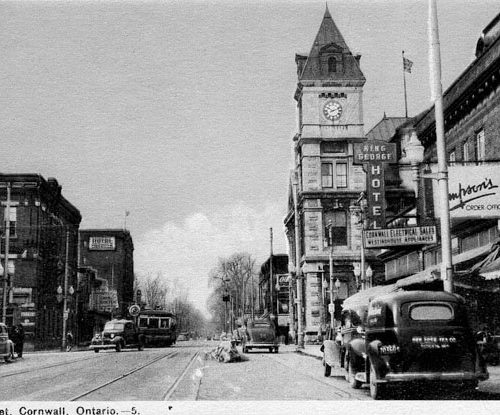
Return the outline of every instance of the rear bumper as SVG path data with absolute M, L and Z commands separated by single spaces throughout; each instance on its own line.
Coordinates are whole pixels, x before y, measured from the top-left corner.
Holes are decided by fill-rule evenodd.
M 242 344 L 244 347 L 251 348 L 274 348 L 279 346 L 277 344 L 269 343 L 251 343 L 247 342 Z
M 478 381 L 479 377 L 474 372 L 410 372 L 408 373 L 389 373 L 383 378 L 376 381 L 378 383 L 390 383 L 414 381 L 429 381 L 452 382 L 463 382 Z M 483 377 L 481 380 L 485 380 Z

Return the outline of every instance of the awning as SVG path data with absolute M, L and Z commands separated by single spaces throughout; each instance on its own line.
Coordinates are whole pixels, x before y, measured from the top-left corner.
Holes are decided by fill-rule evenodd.
M 497 259 L 482 267 L 478 269 L 478 273 L 487 280 L 491 280 L 500 278 L 500 258 L 497 258 Z

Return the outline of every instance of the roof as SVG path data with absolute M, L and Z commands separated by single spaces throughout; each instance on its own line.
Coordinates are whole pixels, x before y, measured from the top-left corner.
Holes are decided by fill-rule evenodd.
M 403 117 L 386 117 L 384 113 L 384 116 L 381 121 L 374 126 L 366 135 L 367 138 L 371 140 L 378 140 L 389 141 L 393 137 L 396 132 L 397 128 L 399 127 L 409 120 L 409 118 Z
M 353 56 L 342 35 L 333 20 L 327 7 L 321 24 L 303 70 L 299 76 L 299 80 L 320 80 L 324 79 L 335 80 L 354 80 L 365 81 L 365 78 L 359 67 L 358 60 Z M 342 53 L 342 57 L 344 64 L 344 72 L 333 72 L 325 73 L 321 71 L 320 58 L 320 52 L 326 50 L 334 50 Z

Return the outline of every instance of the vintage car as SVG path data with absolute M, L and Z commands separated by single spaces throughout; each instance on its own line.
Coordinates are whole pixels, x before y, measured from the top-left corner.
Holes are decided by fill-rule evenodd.
M 0 358 L 3 357 L 6 362 L 10 362 L 14 356 L 14 344 L 9 338 L 7 325 L 0 323 Z
M 121 352 L 123 348 L 133 348 L 137 347 L 139 351 L 143 350 L 145 342 L 145 336 L 139 330 L 134 321 L 128 320 L 122 320 L 114 319 L 106 323 L 102 332 L 95 335 L 92 340 L 89 348 L 97 353 L 101 350 L 114 349 L 118 352 Z
M 339 341 L 324 343 L 325 355 L 324 362 L 332 367 L 338 366 L 344 369 L 345 376 L 352 388 L 359 388 L 364 383 L 369 383 L 371 396 L 375 399 L 383 399 L 391 388 L 395 388 L 409 382 L 427 384 L 453 384 L 465 392 L 474 390 L 480 380 L 488 379 L 486 366 L 478 351 L 474 336 L 469 326 L 464 300 L 460 296 L 441 291 L 399 290 L 385 293 L 366 290 L 347 299 L 343 306 Z M 327 361 L 326 355 L 338 357 L 338 362 Z
M 277 338 L 274 324 L 269 320 L 262 319 L 258 320 L 249 321 L 242 337 L 241 342 L 243 353 L 247 353 L 249 350 L 259 348 L 267 349 L 271 352 L 278 353 L 279 349 L 278 338 Z

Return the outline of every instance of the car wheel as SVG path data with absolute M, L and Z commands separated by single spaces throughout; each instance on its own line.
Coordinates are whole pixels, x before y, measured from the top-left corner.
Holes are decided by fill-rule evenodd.
M 269 352 L 272 353 L 273 353 L 273 348 L 269 348 Z
M 350 386 L 354 389 L 358 389 L 362 386 L 362 382 L 359 382 L 361 381 L 355 379 L 355 375 L 356 373 L 352 361 L 349 361 L 347 375 L 348 382 Z
M 97 349 L 94 349 L 95 354 L 96 353 L 99 353 L 100 350 L 96 348 Z
M 329 377 L 331 374 L 331 366 L 329 365 L 325 362 L 324 365 L 324 375 L 325 377 Z
M 143 351 L 144 350 L 144 346 L 141 342 L 141 344 L 139 344 L 138 349 L 139 351 Z
M 386 386 L 376 382 L 377 379 L 373 364 L 371 362 L 370 364 L 370 381 L 369 379 L 370 395 L 371 397 L 376 400 L 380 400 L 384 399 L 386 390 Z
M 279 352 L 279 348 L 277 347 L 274 349 L 275 353 L 278 353 Z
M 13 360 L 11 356 L 9 355 L 10 356 L 6 356 L 5 355 L 4 360 L 6 363 L 11 363 Z
M 248 353 L 248 349 L 245 347 L 243 347 L 242 350 L 243 353 Z
M 122 350 L 122 346 L 121 342 L 118 342 L 116 345 L 116 352 L 121 352 Z

